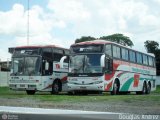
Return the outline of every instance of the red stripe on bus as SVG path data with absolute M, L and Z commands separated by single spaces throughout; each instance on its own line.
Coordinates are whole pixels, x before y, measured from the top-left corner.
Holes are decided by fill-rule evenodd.
M 106 86 L 105 90 L 108 91 L 109 91 L 112 86 L 112 82 L 114 81 L 112 81 Z

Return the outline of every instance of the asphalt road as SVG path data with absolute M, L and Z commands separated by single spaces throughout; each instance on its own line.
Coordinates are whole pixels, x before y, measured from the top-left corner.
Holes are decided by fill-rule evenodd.
M 71 110 L 52 109 L 50 109 L 34 108 L 18 107 L 14 107 L 0 106 L 0 119 L 3 120 L 114 120 L 118 119 L 120 113 L 106 112 L 101 112 L 89 111 Z
M 18 107 L 0 106 L 0 120 L 160 120 L 160 115 L 143 115 L 133 114 L 123 113 L 105 112 L 85 111 L 75 110 L 71 110 L 53 109 L 48 109 L 36 108 Z

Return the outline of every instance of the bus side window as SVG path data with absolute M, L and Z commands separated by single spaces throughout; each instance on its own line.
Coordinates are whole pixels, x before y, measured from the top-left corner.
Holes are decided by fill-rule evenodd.
M 124 48 L 122 48 L 121 51 L 122 59 L 124 60 L 128 60 L 128 50 Z
M 54 61 L 59 62 L 62 57 L 63 57 L 63 54 L 55 53 L 54 54 Z
M 155 58 L 153 58 L 153 67 L 156 67 L 155 60 Z
M 148 62 L 147 55 L 144 55 L 143 53 L 143 63 L 144 65 L 148 65 Z
M 149 55 L 149 66 L 153 66 L 152 56 L 151 58 Z
M 106 65 L 105 69 L 107 70 L 104 70 L 108 73 L 111 73 L 113 68 L 113 67 L 112 63 L 113 65 L 112 59 L 106 58 L 105 59 L 105 64 L 106 62 L 105 66 Z
M 64 53 L 63 50 L 59 49 L 54 49 L 53 52 L 53 59 L 54 57 L 53 61 L 60 62 L 60 60 L 63 56 Z
M 136 52 L 137 63 L 142 64 L 142 54 L 138 52 Z
M 131 62 L 136 62 L 136 59 L 135 52 L 130 50 L 129 53 L 129 57 Z
M 112 56 L 111 47 L 110 43 L 109 45 L 106 45 L 105 53 L 110 56 Z
M 53 72 L 53 54 L 51 53 L 53 53 L 51 48 L 43 48 L 43 54 L 42 52 L 43 59 L 42 66 L 42 70 L 44 75 L 51 75 Z

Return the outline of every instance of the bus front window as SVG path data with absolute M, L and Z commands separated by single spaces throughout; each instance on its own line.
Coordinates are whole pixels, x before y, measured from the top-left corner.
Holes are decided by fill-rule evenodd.
M 83 73 L 83 68 L 84 64 L 83 66 L 84 62 L 83 63 L 84 59 L 84 55 L 74 55 L 76 56 L 71 56 L 70 61 L 71 74 L 72 73 Z
M 24 74 L 27 75 L 38 75 L 41 73 L 39 72 L 40 66 L 40 58 L 38 57 L 25 57 L 25 63 Z
M 18 58 L 13 58 L 13 75 L 37 75 L 41 73 L 39 71 L 40 67 L 40 58 L 38 57 L 20 57 Z
M 71 73 L 102 73 L 102 67 L 100 66 L 100 62 L 101 54 L 88 54 L 86 55 L 77 55 L 71 56 L 71 60 L 70 60 L 71 62 L 70 63 Z
M 17 75 L 18 73 L 19 75 L 23 74 L 24 62 L 24 58 L 13 58 L 13 74 Z

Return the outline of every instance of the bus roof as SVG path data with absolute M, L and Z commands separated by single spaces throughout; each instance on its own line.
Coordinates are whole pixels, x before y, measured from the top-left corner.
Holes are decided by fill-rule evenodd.
M 45 48 L 49 47 L 54 48 L 62 48 L 62 47 L 55 45 L 32 45 L 28 46 L 18 46 L 14 48 Z M 65 49 L 64 47 L 63 49 Z
M 148 55 L 155 57 L 156 56 L 152 53 L 147 53 L 143 52 L 130 48 L 126 46 L 124 46 L 120 44 L 113 42 L 105 40 L 97 39 L 98 40 L 88 41 L 82 42 L 73 44 L 70 46 L 83 45 L 89 45 L 102 44 L 102 45 L 109 44 L 114 44 L 128 49 L 138 52 Z
M 32 48 L 58 48 L 66 50 L 70 50 L 69 49 L 61 47 L 57 45 L 30 45 L 28 46 L 21 46 L 13 47 L 9 48 L 9 53 L 13 53 L 14 49 L 19 49 Z
M 92 41 L 87 41 L 73 44 L 70 46 L 80 45 L 84 45 L 97 44 L 103 44 L 112 43 L 112 42 L 104 40 L 94 40 Z

